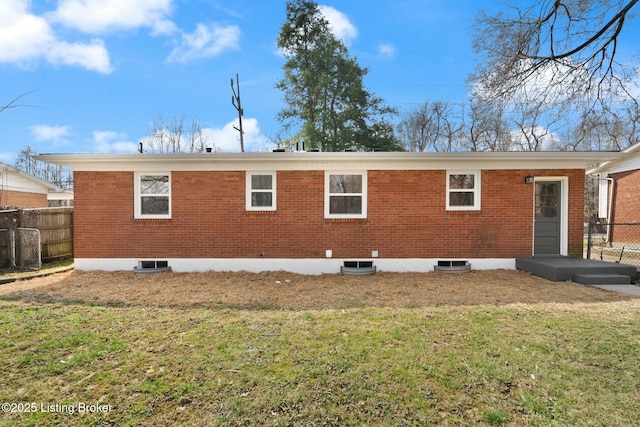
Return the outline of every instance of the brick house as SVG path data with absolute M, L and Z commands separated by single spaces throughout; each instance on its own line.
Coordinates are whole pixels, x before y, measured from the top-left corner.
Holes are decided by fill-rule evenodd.
M 515 268 L 515 258 L 541 254 L 559 254 L 581 257 L 583 248 L 583 212 L 585 168 L 590 164 L 616 159 L 619 153 L 482 152 L 422 153 L 345 152 L 341 153 L 277 152 L 269 153 L 137 154 L 44 154 L 35 158 L 74 169 L 75 211 L 75 260 L 77 269 L 127 270 L 136 266 L 167 265 L 175 271 L 232 270 L 284 270 L 313 274 L 338 272 L 346 260 L 372 262 L 383 271 L 431 271 L 439 261 L 469 261 L 475 269 Z
M 72 193 L 64 190 L 54 185 L 4 163 L 0 162 L 0 208 L 35 208 L 48 206 L 48 200 L 66 200 L 72 197 Z
M 619 224 L 640 223 L 640 143 L 636 143 L 621 152 L 621 158 L 602 163 L 586 172 L 591 175 L 599 178 L 599 217 L 602 222 Z M 616 231 L 614 226 L 608 230 L 610 241 L 624 242 L 632 238 L 637 242 L 640 238 L 640 233 L 635 229 L 625 226 Z M 625 236 L 625 233 L 631 233 L 631 236 Z

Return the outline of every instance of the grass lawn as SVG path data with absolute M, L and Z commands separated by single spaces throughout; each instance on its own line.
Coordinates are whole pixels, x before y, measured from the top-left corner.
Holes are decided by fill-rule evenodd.
M 249 310 L 128 306 L 0 301 L 0 402 L 7 402 L 0 414 L 0 425 L 40 426 L 47 425 L 77 426 L 248 425 L 338 425 L 342 426 L 383 425 L 640 425 L 640 304 L 639 300 L 592 304 L 526 304 L 499 306 L 392 308 L 361 308 L 325 310 Z

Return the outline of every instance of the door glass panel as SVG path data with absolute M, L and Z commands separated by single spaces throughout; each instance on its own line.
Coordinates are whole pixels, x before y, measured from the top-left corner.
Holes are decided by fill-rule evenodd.
M 536 207 L 535 212 L 537 218 L 556 218 L 558 215 L 559 200 L 558 193 L 558 183 L 536 183 L 536 192 L 535 199 Z

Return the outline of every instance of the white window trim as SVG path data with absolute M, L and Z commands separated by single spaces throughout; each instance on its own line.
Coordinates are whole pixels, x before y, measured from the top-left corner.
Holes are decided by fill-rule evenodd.
M 134 219 L 170 219 L 172 211 L 172 181 L 171 172 L 134 172 Z M 151 175 L 165 175 L 169 177 L 169 192 L 167 195 L 169 199 L 168 208 L 168 214 L 158 215 L 143 215 L 141 212 L 141 195 L 140 180 L 141 176 L 148 176 Z
M 246 211 L 273 211 L 277 210 L 277 180 L 275 171 L 263 172 L 251 172 L 247 171 L 245 180 L 246 184 L 245 196 L 246 206 Z M 252 189 L 252 181 L 251 177 L 254 175 L 268 175 L 272 176 L 272 188 L 269 190 L 256 190 Z M 252 206 L 252 192 L 272 192 L 272 206 Z
M 343 171 L 325 170 L 325 198 L 324 202 L 325 210 L 325 218 L 329 219 L 350 218 L 354 219 L 367 218 L 367 211 L 368 199 L 367 195 L 368 189 L 368 178 L 367 171 Z M 362 196 L 362 214 L 330 214 L 330 196 L 334 193 L 330 193 L 330 175 L 362 175 L 362 193 L 340 193 L 341 196 Z
M 481 209 L 481 170 L 446 170 L 446 210 L 455 211 L 472 211 Z M 456 190 L 450 190 L 450 175 L 474 175 L 474 190 L 467 189 L 463 192 L 473 192 L 474 200 L 474 204 L 471 206 L 450 206 L 450 192 L 456 192 Z

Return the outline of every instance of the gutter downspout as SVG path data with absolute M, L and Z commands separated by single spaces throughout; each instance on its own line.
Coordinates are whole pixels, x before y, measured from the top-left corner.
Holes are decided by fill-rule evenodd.
M 611 177 L 607 177 L 606 179 L 611 185 L 609 196 L 608 218 L 607 225 L 606 240 L 610 248 L 611 246 L 611 239 L 612 225 L 614 209 L 614 205 L 613 205 L 616 183 L 615 179 Z

